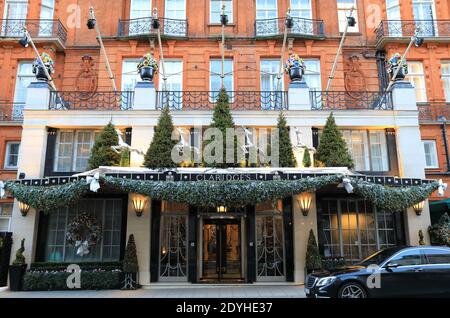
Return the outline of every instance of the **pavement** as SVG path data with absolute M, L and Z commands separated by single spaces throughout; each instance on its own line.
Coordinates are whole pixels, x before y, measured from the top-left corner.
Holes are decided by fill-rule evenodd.
M 299 285 L 231 285 L 227 286 L 221 285 L 198 285 L 176 286 L 163 286 L 155 284 L 157 286 L 150 286 L 132 291 L 113 290 L 91 291 L 72 290 L 70 291 L 45 291 L 23 292 L 11 292 L 8 290 L 0 290 L 0 299 L 7 298 L 183 298 L 187 299 L 192 298 L 305 298 L 304 287 Z

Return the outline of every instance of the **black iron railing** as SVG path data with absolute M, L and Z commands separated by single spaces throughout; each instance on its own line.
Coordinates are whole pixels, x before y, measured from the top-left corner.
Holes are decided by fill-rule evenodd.
M 419 35 L 422 37 L 450 37 L 450 20 L 383 20 L 380 24 L 375 31 L 376 32 L 377 40 L 380 41 L 384 37 L 410 37 L 414 35 L 416 30 L 419 25 L 420 27 Z
M 450 120 L 450 102 L 430 102 L 428 103 L 422 103 L 417 105 L 419 112 L 419 121 L 438 121 L 440 116 L 442 120 Z
M 64 91 L 58 92 L 52 91 L 50 94 L 49 110 L 131 110 L 133 106 L 134 96 L 134 92 L 130 91 L 120 91 L 114 92 L 110 91 L 106 92 L 80 92 Z
M 160 109 L 167 107 L 172 110 L 214 110 L 219 92 L 217 91 L 159 91 L 157 94 L 157 108 Z M 231 110 L 283 110 L 288 109 L 287 92 L 283 91 L 228 91 Z
M 24 103 L 8 103 L 0 102 L 0 121 L 22 121 L 23 119 L 23 115 Z
M 119 20 L 118 36 L 123 37 L 133 37 L 146 36 L 157 33 L 156 29 L 152 28 L 152 23 L 153 19 L 150 17 L 145 17 L 147 18 L 142 18 L 126 20 Z M 163 18 L 159 18 L 160 27 L 161 35 L 169 37 L 187 37 L 188 24 L 186 20 Z
M 324 24 L 323 20 L 317 20 L 301 18 L 293 17 L 293 26 L 288 34 L 292 35 L 296 35 L 304 37 L 317 37 L 321 38 L 325 37 L 324 30 Z M 256 20 L 255 25 L 255 37 L 266 37 L 277 36 L 283 34 L 286 27 L 285 23 L 286 19 L 284 18 L 275 18 L 271 19 L 264 19 Z
M 33 38 L 56 38 L 60 40 L 62 44 L 65 44 L 67 37 L 67 31 L 63 25 L 59 20 L 50 20 L 42 19 L 38 20 L 30 19 L 4 19 L 0 21 L 0 38 L 16 38 L 23 37 L 24 33 L 24 27 L 26 27 L 28 31 Z
M 322 91 L 310 91 L 311 101 L 311 109 L 314 110 L 384 110 L 392 110 L 393 108 L 391 92 L 387 93 L 374 92 L 364 91 L 360 92 L 338 91 L 330 91 L 326 92 Z

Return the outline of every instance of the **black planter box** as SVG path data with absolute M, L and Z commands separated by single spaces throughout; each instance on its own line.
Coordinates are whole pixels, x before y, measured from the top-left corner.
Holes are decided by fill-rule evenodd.
M 11 265 L 9 268 L 9 275 L 10 285 L 9 287 L 11 291 L 22 291 L 23 279 L 27 266 L 26 264 L 22 265 Z

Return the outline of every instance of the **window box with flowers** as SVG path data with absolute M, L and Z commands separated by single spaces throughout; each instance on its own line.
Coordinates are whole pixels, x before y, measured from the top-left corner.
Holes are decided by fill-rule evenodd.
M 294 82 L 298 82 L 302 81 L 305 72 L 306 66 L 303 59 L 299 57 L 300 56 L 296 54 L 292 54 L 288 59 L 285 64 L 284 67 L 285 73 L 289 75 L 291 81 Z

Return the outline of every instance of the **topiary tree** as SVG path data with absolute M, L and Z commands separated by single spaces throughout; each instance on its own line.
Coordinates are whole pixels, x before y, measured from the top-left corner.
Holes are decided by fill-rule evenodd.
M 309 236 L 307 245 L 306 258 L 306 262 L 305 266 L 308 273 L 322 268 L 322 265 L 320 253 L 317 245 L 315 236 L 313 230 L 311 229 L 309 233 Z
M 16 255 L 15 259 L 12 264 L 13 265 L 17 266 L 21 266 L 25 264 L 25 257 L 23 254 L 23 253 L 25 250 L 24 244 L 25 240 L 25 238 L 24 237 L 21 241 L 21 247 L 16 251 Z
M 419 245 L 426 245 L 424 239 L 424 235 L 422 230 L 419 230 L 419 234 L 418 232 L 419 238 Z
M 287 123 L 284 114 L 280 112 L 277 123 L 277 127 L 279 131 L 279 163 L 280 167 L 295 167 L 296 162 L 291 141 L 289 134 L 289 128 L 287 127 Z
M 123 263 L 123 271 L 126 273 L 136 273 L 139 271 L 138 262 L 134 237 L 134 235 L 130 233 L 129 237 L 125 252 Z
M 233 157 L 234 159 L 232 163 L 226 163 L 227 146 L 226 133 L 227 128 L 235 129 L 234 121 L 231 114 L 229 103 L 229 97 L 225 89 L 223 87 L 219 92 L 216 105 L 214 109 L 213 114 L 212 122 L 209 128 L 214 128 L 219 129 L 222 134 L 223 138 L 223 153 L 222 162 L 216 162 L 215 160 L 212 162 L 204 162 L 204 166 L 210 167 L 221 168 L 236 167 L 240 165 L 240 161 L 237 157 L 237 137 L 234 138 L 234 147 L 233 151 L 234 153 Z M 204 145 L 205 147 L 214 140 L 214 136 L 209 140 L 205 140 Z M 214 151 L 210 154 L 213 156 L 215 155 Z
M 303 167 L 311 167 L 311 158 L 309 150 L 305 148 L 304 151 L 303 159 L 302 161 Z
M 157 124 L 154 129 L 154 134 L 153 139 L 149 147 L 145 156 L 144 162 L 144 166 L 151 169 L 162 168 L 173 168 L 178 166 L 172 159 L 171 154 L 173 147 L 177 144 L 177 140 L 172 140 L 172 134 L 174 127 L 171 115 L 170 116 L 169 108 L 165 107 L 162 111 Z
M 125 149 L 121 151 L 121 156 L 119 165 L 122 167 L 129 167 L 130 165 L 130 151 L 127 149 Z
M 428 231 L 430 235 L 430 238 L 432 245 L 443 245 L 450 246 L 450 216 L 446 213 L 441 216 L 441 217 L 437 223 L 429 227 Z
M 341 132 L 339 131 L 332 113 L 331 113 L 328 118 L 325 126 L 321 135 L 319 145 L 315 156 L 316 160 L 323 163 L 327 167 L 344 167 L 353 168 L 354 164 L 347 147 L 346 141 L 345 141 Z
M 110 121 L 103 129 L 95 140 L 88 162 L 90 169 L 94 169 L 103 166 L 118 166 L 120 161 L 120 154 L 117 153 L 110 147 L 118 145 L 118 138 L 117 133 L 113 124 Z

